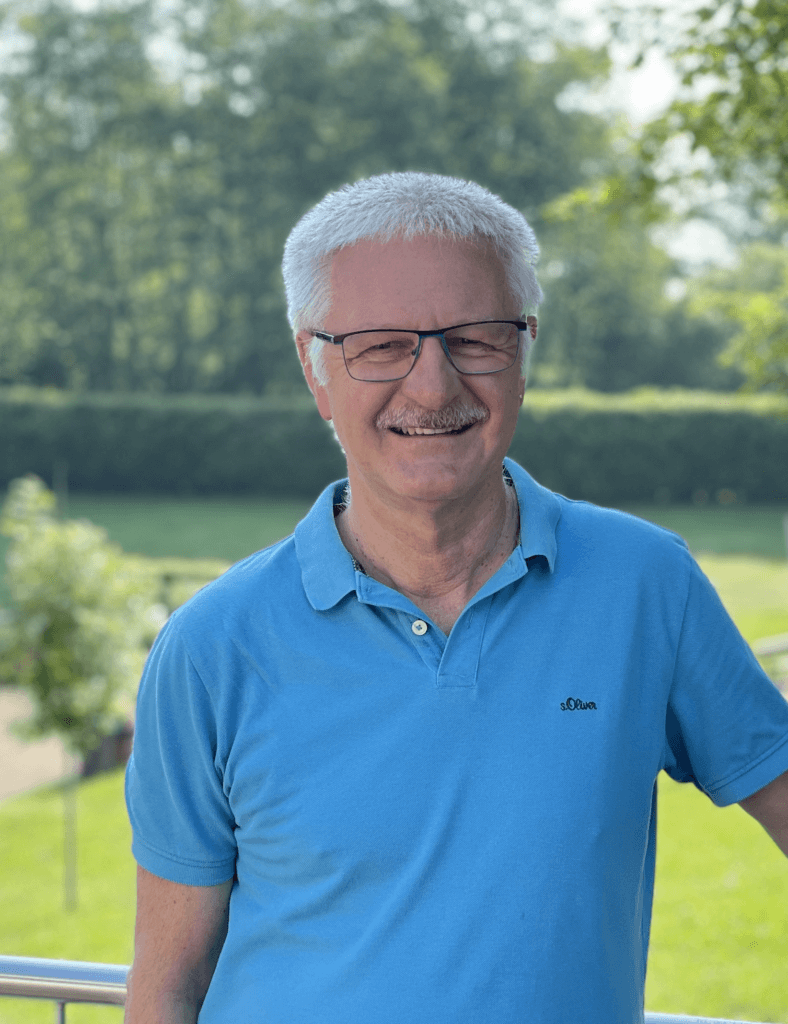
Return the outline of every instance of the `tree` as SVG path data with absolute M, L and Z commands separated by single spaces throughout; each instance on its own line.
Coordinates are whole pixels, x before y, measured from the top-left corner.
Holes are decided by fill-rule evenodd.
M 543 210 L 545 225 L 541 279 L 547 298 L 540 320 L 540 339 L 532 366 L 536 385 L 583 386 L 602 392 L 617 392 L 644 385 L 730 390 L 740 385 L 743 376 L 734 368 L 723 369 L 714 363 L 726 327 L 703 319 L 684 296 L 670 297 L 665 283 L 679 279 L 677 263 L 650 240 L 646 223 L 637 208 L 622 212 L 614 221 L 577 193 L 550 202 Z
M 7 580 L 13 605 L 9 611 L 0 610 L 0 678 L 12 680 L 31 695 L 33 717 L 18 730 L 29 738 L 57 733 L 71 752 L 84 758 L 107 735 L 112 734 L 128 715 L 153 624 L 146 620 L 146 610 L 152 603 L 152 580 L 107 539 L 105 532 L 86 522 L 63 522 L 56 517 L 56 498 L 33 476 L 12 482 L 0 518 L 0 531 L 12 539 L 7 554 Z M 67 911 L 77 907 L 76 804 L 75 779 L 68 772 L 64 789 L 64 903 Z
M 713 5 L 702 6 L 687 14 L 682 33 L 665 44 L 681 75 L 682 93 L 665 114 L 648 125 L 640 141 L 640 152 L 652 165 L 664 152 L 665 144 L 684 136 L 692 153 L 703 149 L 715 160 L 709 174 L 745 183 L 752 193 L 784 205 L 788 200 L 788 7 L 780 0 L 725 0 Z
M 11 539 L 6 558 L 11 605 L 0 620 L 0 674 L 28 691 L 33 701 L 33 715 L 24 732 L 30 737 L 59 734 L 74 753 L 83 757 L 127 719 L 141 670 L 152 628 L 147 616 L 153 601 L 153 578 L 107 539 L 106 532 L 85 521 L 61 521 L 56 516 L 56 498 L 33 476 L 12 482 L 0 518 L 0 530 Z
M 714 272 L 702 283 L 693 309 L 716 313 L 718 320 L 738 328 L 720 357 L 722 363 L 740 368 L 746 376 L 748 388 L 788 388 L 788 295 L 786 291 L 784 245 L 788 223 L 788 8 L 782 0 L 725 0 L 689 11 L 679 31 L 673 26 L 668 40 L 659 28 L 639 29 L 642 38 L 651 35 L 643 49 L 656 42 L 667 51 L 681 73 L 682 93 L 663 115 L 646 126 L 637 144 L 635 165 L 626 174 L 614 176 L 602 190 L 602 203 L 615 211 L 633 200 L 654 217 L 665 216 L 665 199 L 680 200 L 685 214 L 696 210 L 713 219 L 720 203 L 718 183 L 727 183 L 728 199 L 749 209 L 759 243 L 742 253 L 742 265 L 735 275 Z M 692 161 L 674 159 L 678 149 L 700 158 Z M 651 8 L 645 17 L 664 18 L 664 10 Z
M 788 254 L 784 246 L 762 242 L 749 244 L 742 250 L 740 263 L 735 271 L 719 270 L 707 275 L 692 300 L 696 312 L 736 328 L 720 359 L 725 365 L 742 367 L 752 388 L 773 387 L 788 392 Z
M 521 209 L 536 227 L 550 262 L 576 263 L 584 275 L 581 304 L 576 298 L 576 277 L 548 278 L 546 318 L 563 331 L 573 317 L 598 326 L 584 337 L 588 354 L 577 364 L 575 343 L 564 336 L 549 355 L 553 364 L 562 352 L 564 379 L 588 372 L 590 381 L 661 384 L 693 381 L 689 346 L 679 344 L 662 364 L 623 323 L 650 325 L 657 337 L 678 337 L 660 318 L 673 313 L 637 284 L 631 257 L 649 248 L 645 233 L 627 229 L 628 253 L 617 231 L 597 220 L 592 231 L 556 226 L 541 214 L 546 205 L 617 163 L 605 122 L 557 102 L 569 84 L 602 76 L 608 65 L 605 52 L 566 46 L 556 40 L 554 4 L 472 4 L 467 0 L 302 0 L 285 5 L 273 0 L 184 0 L 168 27 L 182 48 L 181 71 L 164 79 L 148 56 L 160 23 L 149 1 L 85 10 L 54 1 L 16 16 L 29 46 L 0 71 L 9 144 L 0 154 L 0 215 L 5 236 L 0 261 L 0 380 L 79 389 L 264 393 L 297 391 L 304 387 L 285 315 L 279 266 L 284 239 L 297 218 L 333 186 L 380 171 L 418 169 L 473 178 Z M 707 326 L 708 342 L 697 348 L 705 361 L 718 336 Z M 649 273 L 670 274 L 669 265 L 650 259 Z M 538 366 L 548 332 L 543 330 L 533 365 Z M 608 277 L 591 281 L 598 266 Z
M 569 82 L 601 73 L 605 54 L 556 46 L 550 61 L 532 59 L 527 33 L 501 42 L 491 22 L 481 34 L 467 29 L 468 6 L 455 0 L 419 0 L 405 7 L 372 0 L 309 2 L 287 5 L 222 0 L 182 5 L 179 18 L 186 70 L 174 82 L 163 82 L 145 53 L 155 26 L 149 3 L 79 12 L 57 2 L 18 19 L 31 45 L 1 76 L 10 144 L 0 161 L 7 243 L 0 258 L 0 379 L 76 388 L 169 391 L 269 391 L 303 386 L 284 313 L 279 267 L 284 239 L 298 216 L 330 188 L 365 174 L 411 168 L 468 176 L 502 194 L 539 225 L 541 205 L 583 180 L 585 159 L 605 148 L 605 125 L 591 116 L 559 110 L 554 100 Z

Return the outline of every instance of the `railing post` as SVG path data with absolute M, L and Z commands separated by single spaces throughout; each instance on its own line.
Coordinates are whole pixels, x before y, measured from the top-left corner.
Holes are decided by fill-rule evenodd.
M 56 1024 L 66 1024 L 66 1002 L 57 1002 L 56 1007 Z

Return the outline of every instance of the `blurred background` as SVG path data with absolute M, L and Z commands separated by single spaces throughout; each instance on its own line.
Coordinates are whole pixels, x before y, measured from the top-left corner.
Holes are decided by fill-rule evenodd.
M 4 4 L 1 44 L 2 308 L 0 312 L 0 383 L 108 392 L 288 395 L 302 392 L 301 376 L 286 323 L 279 266 L 285 237 L 297 218 L 331 189 L 347 181 L 390 170 L 418 169 L 476 179 L 525 213 L 542 243 L 541 275 L 546 293 L 532 387 L 581 386 L 610 393 L 646 384 L 732 391 L 754 373 L 757 384 L 786 384 L 763 351 L 762 378 L 730 339 L 747 328 L 730 296 L 766 294 L 777 304 L 785 284 L 785 142 L 775 121 L 785 117 L 773 76 L 783 76 L 784 14 L 777 4 L 722 4 L 720 22 L 672 3 L 661 12 L 542 1 L 470 4 L 458 0 L 256 3 L 33 4 Z M 748 73 L 763 85 L 742 91 Z M 783 30 L 769 32 L 772 15 Z
M 568 495 L 628 509 L 683 534 L 777 686 L 788 687 L 788 14 L 783 0 L 611 4 L 598 0 L 192 0 L 24 2 L 0 4 L 0 499 L 0 554 L 7 560 L 0 601 L 0 952 L 128 963 L 131 958 L 133 873 L 122 801 L 122 776 L 141 661 L 166 615 L 230 563 L 289 534 L 324 484 L 342 475 L 342 456 L 307 394 L 286 319 L 280 265 L 284 240 L 296 220 L 328 191 L 364 175 L 418 169 L 474 179 L 522 211 L 538 233 L 544 302 L 525 404 L 511 453 L 541 482 Z M 788 1021 L 784 965 L 788 896 L 784 859 L 740 809 L 713 810 L 704 796 L 663 781 L 660 866 L 647 997 L 648 1010 Z M 0 1024 L 51 1019 L 49 1006 L 0 998 Z M 117 1010 L 74 1007 L 69 1021 L 117 1020 Z

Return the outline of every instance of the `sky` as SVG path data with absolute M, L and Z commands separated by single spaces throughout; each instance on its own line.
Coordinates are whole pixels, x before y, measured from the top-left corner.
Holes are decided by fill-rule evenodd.
M 599 97 L 599 107 L 623 109 L 634 128 L 659 115 L 667 106 L 675 95 L 678 84 L 678 78 L 670 62 L 661 54 L 651 51 L 642 66 L 633 72 L 628 67 L 634 55 L 634 49 L 613 40 L 607 21 L 602 12 L 605 6 L 609 6 L 611 0 L 559 0 L 558 9 L 564 16 L 575 19 L 582 25 L 581 38 L 587 44 L 593 46 L 608 44 L 615 69 L 606 89 Z M 617 0 L 634 11 L 645 5 L 630 0 Z
M 590 45 L 608 45 L 613 64 L 613 72 L 605 88 L 594 96 L 577 97 L 576 101 L 585 109 L 597 112 L 620 111 L 635 133 L 644 124 L 661 114 L 677 94 L 679 79 L 674 67 L 664 54 L 653 48 L 637 70 L 629 68 L 635 53 L 634 47 L 624 45 L 613 40 L 607 21 L 602 12 L 612 0 L 559 0 L 559 9 L 565 16 L 577 19 L 582 25 L 581 40 Z M 655 232 L 655 239 L 674 257 L 681 260 L 689 270 L 703 268 L 709 265 L 734 266 L 737 260 L 735 249 L 722 231 L 712 223 L 697 218 L 684 221 L 680 227 Z M 647 5 L 640 0 L 616 0 L 619 6 L 629 8 L 635 16 L 646 7 L 659 5 L 665 8 L 667 19 L 701 6 L 699 0 L 652 0 Z

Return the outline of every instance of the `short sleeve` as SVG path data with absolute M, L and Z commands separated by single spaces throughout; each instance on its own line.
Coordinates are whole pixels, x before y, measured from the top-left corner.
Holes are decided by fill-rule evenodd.
M 187 885 L 214 885 L 233 878 L 236 854 L 233 816 L 223 790 L 221 773 L 217 758 L 217 722 L 211 698 L 192 661 L 175 620 L 171 619 L 157 638 L 145 666 L 138 694 L 133 752 L 126 770 L 126 801 L 133 834 L 132 851 L 138 863 L 152 874 Z
M 762 788 L 788 768 L 788 703 L 764 672 L 728 614 L 714 588 L 693 559 L 667 714 L 665 771 L 679 782 L 692 782 L 721 807 L 739 801 Z

